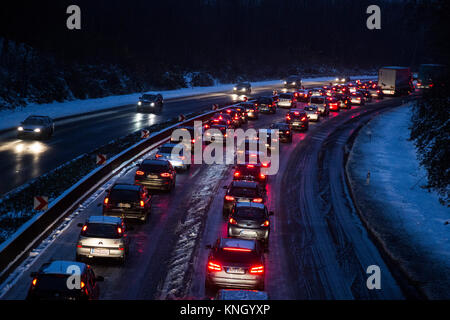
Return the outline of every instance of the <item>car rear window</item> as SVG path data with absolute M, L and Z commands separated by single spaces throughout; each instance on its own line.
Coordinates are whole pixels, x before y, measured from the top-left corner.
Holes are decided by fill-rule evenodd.
M 160 173 L 165 171 L 168 170 L 168 166 L 164 165 L 148 164 L 142 164 L 139 169 L 144 171 L 148 173 Z
M 233 196 L 242 197 L 252 197 L 250 198 L 258 197 L 258 194 L 257 189 L 253 188 L 236 187 L 232 187 L 230 191 L 230 192 Z
M 113 189 L 110 193 L 109 197 L 111 200 L 120 201 L 136 201 L 140 200 L 140 195 L 138 191 L 133 190 L 129 190 Z
M 324 102 L 324 98 L 314 97 L 311 98 L 311 103 L 316 103 L 323 104 Z
M 270 104 L 272 103 L 272 99 L 270 98 L 262 98 L 258 99 L 258 102 L 264 104 Z
M 258 166 L 249 167 L 247 166 L 238 166 L 237 171 L 240 172 L 241 176 L 251 175 L 255 176 L 259 175 L 261 168 Z
M 217 259 L 223 263 L 225 262 L 247 264 L 256 263 L 260 261 L 260 258 L 257 253 L 253 251 L 249 252 L 230 251 L 226 251 L 219 249 L 216 255 L 216 259 Z
M 86 230 L 81 232 L 81 235 L 87 237 L 106 238 L 113 239 L 117 239 L 121 237 L 119 233 L 117 231 L 117 226 L 113 224 L 99 223 L 89 223 Z
M 43 291 L 54 291 L 66 293 L 75 293 L 74 290 L 69 289 L 67 285 L 67 279 L 69 275 L 61 274 L 62 275 L 57 274 L 57 275 L 52 274 L 47 275 L 43 274 L 45 275 L 39 275 L 36 285 L 34 290 Z
M 309 106 L 305 106 L 304 109 L 304 110 L 309 111 L 316 111 L 317 108 Z
M 234 214 L 235 217 L 243 219 L 263 219 L 265 216 L 264 211 L 263 209 L 255 208 L 237 208 Z

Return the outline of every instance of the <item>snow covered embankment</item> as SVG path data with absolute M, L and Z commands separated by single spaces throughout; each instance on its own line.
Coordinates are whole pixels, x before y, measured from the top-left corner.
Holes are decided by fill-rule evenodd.
M 383 114 L 377 117 L 361 130 L 355 142 L 347 164 L 350 182 L 359 208 L 368 225 L 388 253 L 417 285 L 426 296 L 432 299 L 450 299 L 450 223 L 450 209 L 439 204 L 439 196 L 420 187 L 426 184 L 426 171 L 418 162 L 414 143 L 409 141 L 410 129 L 411 106 L 408 105 Z

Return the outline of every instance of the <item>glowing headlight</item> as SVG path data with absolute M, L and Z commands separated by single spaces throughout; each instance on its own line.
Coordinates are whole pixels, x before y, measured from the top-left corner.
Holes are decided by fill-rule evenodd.
M 241 91 L 246 91 L 246 88 L 242 88 Z
M 339 78 L 336 78 L 335 81 L 339 81 Z
M 23 131 L 24 130 L 23 127 L 20 126 L 16 129 L 19 131 Z
M 154 104 L 152 101 L 151 106 L 155 106 L 155 102 Z
M 287 81 L 284 81 L 284 84 L 287 84 Z
M 139 106 L 143 104 L 142 103 L 140 100 L 138 103 Z
M 297 82 L 292 82 L 293 85 L 297 84 L 295 83 Z
M 233 90 L 237 90 L 237 87 L 233 87 Z
M 40 128 L 36 128 L 35 130 L 34 128 L 34 132 L 40 132 L 41 131 Z
M 341 81 L 344 82 L 345 80 L 345 78 L 342 78 Z

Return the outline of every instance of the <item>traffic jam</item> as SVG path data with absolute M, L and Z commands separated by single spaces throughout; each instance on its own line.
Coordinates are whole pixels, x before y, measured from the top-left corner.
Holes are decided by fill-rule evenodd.
M 310 127 L 353 108 L 363 108 L 367 104 L 383 99 L 383 92 L 375 80 L 352 80 L 348 77 L 339 77 L 332 83 L 319 87 L 305 88 L 298 76 L 290 76 L 284 82 L 282 88 L 274 89 L 271 95 L 252 97 L 250 83 L 240 83 L 235 85 L 231 96 L 232 103 L 217 110 L 209 119 L 202 122 L 201 127 L 178 125 L 175 129 L 184 133 L 188 140 L 172 134 L 169 140 L 160 144 L 126 173 L 127 178 L 121 177 L 97 193 L 102 200 L 84 222 L 77 223 L 76 241 L 64 239 L 61 249 L 73 251 L 73 260 L 57 259 L 46 262 L 32 272 L 25 298 L 32 300 L 62 298 L 74 300 L 108 298 L 100 289 L 103 281 L 113 281 L 114 277 L 103 277 L 100 272 L 106 268 L 130 268 L 128 258 L 139 253 L 140 246 L 131 242 L 145 236 L 140 229 L 144 225 L 152 222 L 156 213 L 177 206 L 176 199 L 166 199 L 168 195 L 177 191 L 178 185 L 195 184 L 195 176 L 202 165 L 192 161 L 193 156 L 185 151 L 198 147 L 200 141 L 202 153 L 208 148 L 218 150 L 217 144 L 222 148 L 230 133 L 237 129 L 255 129 L 256 135 L 238 141 L 235 157 L 242 160 L 222 168 L 228 176 L 222 180 L 230 182 L 213 192 L 223 192 L 222 212 L 215 212 L 220 218 L 216 240 L 202 247 L 207 257 L 204 281 L 204 296 L 210 299 L 219 299 L 229 292 L 242 291 L 261 299 L 270 299 L 270 293 L 267 289 L 267 261 L 272 253 L 269 241 L 274 234 L 273 220 L 277 213 L 273 211 L 271 180 L 275 174 L 268 174 L 275 147 L 280 142 L 279 157 L 283 157 L 283 145 L 293 145 L 295 135 L 307 135 Z M 18 130 L 20 134 L 43 134 L 50 136 L 53 130 L 49 119 L 36 116 L 26 120 Z M 81 275 L 77 289 L 67 288 L 68 266 L 75 266 Z M 139 100 L 136 109 L 142 109 L 145 104 L 162 108 L 162 95 L 157 95 Z M 41 125 L 40 132 L 35 131 Z

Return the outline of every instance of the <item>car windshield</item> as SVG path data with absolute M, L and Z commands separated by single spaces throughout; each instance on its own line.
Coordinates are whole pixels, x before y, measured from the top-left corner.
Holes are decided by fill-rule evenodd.
M 31 118 L 27 118 L 23 123 L 29 125 L 43 125 L 45 124 L 45 120 L 43 118 L 29 117 Z
M 81 232 L 81 235 L 87 237 L 103 238 L 116 239 L 120 238 L 121 236 L 117 231 L 117 226 L 113 224 L 101 223 L 88 223 L 87 226 L 86 230 Z
M 264 218 L 265 217 L 264 210 L 259 208 L 239 208 L 235 211 L 234 215 L 235 217 L 243 219 L 254 219 L 259 220 Z
M 113 189 L 110 194 L 109 196 L 111 200 L 120 201 L 136 201 L 140 200 L 140 196 L 138 191 L 133 190 Z
M 142 97 L 143 100 L 152 100 L 152 101 L 156 100 L 156 95 L 154 95 L 144 94 Z
M 232 187 L 230 193 L 231 194 L 238 197 L 252 197 L 250 198 L 258 197 L 258 194 L 257 189 L 253 188 L 237 187 Z

